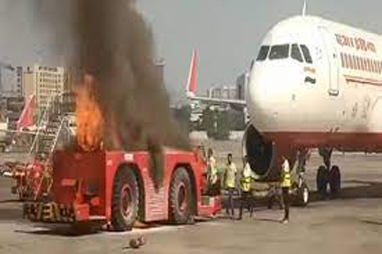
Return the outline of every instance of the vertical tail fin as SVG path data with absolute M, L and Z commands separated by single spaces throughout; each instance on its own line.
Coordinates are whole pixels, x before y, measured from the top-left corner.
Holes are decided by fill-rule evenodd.
M 302 12 L 302 15 L 303 17 L 306 16 L 307 4 L 306 0 L 304 0 Z
M 35 106 L 34 104 L 34 100 L 35 96 L 33 95 L 31 95 L 28 99 L 23 110 L 19 119 L 17 122 L 17 131 L 21 131 L 23 128 L 32 126 L 34 123 L 34 118 L 33 120 Z
M 197 53 L 196 55 L 196 50 L 193 50 L 190 66 L 189 74 L 187 84 L 187 97 L 189 98 L 193 98 L 195 97 L 196 89 L 196 84 L 197 86 L 196 80 L 197 72 L 196 68 L 197 64 L 196 60 Z

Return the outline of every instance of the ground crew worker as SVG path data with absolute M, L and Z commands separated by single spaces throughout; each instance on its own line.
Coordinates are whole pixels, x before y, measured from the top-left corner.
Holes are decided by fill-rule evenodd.
M 227 162 L 223 176 L 224 176 L 223 180 L 224 186 L 228 193 L 228 203 L 226 207 L 226 212 L 228 216 L 232 216 L 231 218 L 235 217 L 234 216 L 234 206 L 233 197 L 236 185 L 236 176 L 237 170 L 236 166 L 233 162 L 232 160 L 233 158 L 231 152 L 227 157 Z M 230 215 L 230 211 L 231 209 L 231 213 Z
M 252 178 L 256 178 L 252 171 L 246 155 L 244 158 L 244 167 L 240 181 L 241 193 L 241 200 L 240 207 L 239 220 L 243 219 L 242 218 L 243 209 L 245 205 L 249 206 L 250 216 L 252 217 L 254 208 L 253 201 L 251 183 Z
M 216 191 L 218 179 L 216 161 L 214 157 L 213 156 L 213 151 L 210 147 L 208 151 L 207 166 L 207 175 L 208 189 L 208 193 L 211 195 L 219 194 L 215 192 Z
M 282 196 L 284 207 L 284 217 L 282 221 L 282 223 L 288 223 L 289 221 L 289 191 L 291 187 L 290 167 L 288 161 L 284 156 L 283 159 L 281 174 L 281 180 Z
M 283 208 L 282 203 L 282 195 L 279 183 L 268 183 L 268 187 L 267 200 L 268 204 L 267 205 L 268 209 L 272 209 L 273 207 L 273 203 L 276 202 L 281 210 Z

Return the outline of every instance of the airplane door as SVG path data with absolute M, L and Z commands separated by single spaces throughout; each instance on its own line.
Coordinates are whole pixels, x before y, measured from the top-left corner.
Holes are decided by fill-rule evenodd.
M 320 35 L 322 39 L 324 54 L 324 58 L 328 59 L 327 60 L 328 72 L 328 91 L 329 95 L 334 96 L 338 96 L 339 92 L 339 56 L 335 47 L 334 38 L 332 34 L 324 27 L 319 27 Z

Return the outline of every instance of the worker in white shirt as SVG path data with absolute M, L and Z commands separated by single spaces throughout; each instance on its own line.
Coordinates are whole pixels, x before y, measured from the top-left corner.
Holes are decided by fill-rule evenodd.
M 241 220 L 244 206 L 249 206 L 250 214 L 251 218 L 253 214 L 254 204 L 252 192 L 252 187 L 251 185 L 252 179 L 256 179 L 259 177 L 252 172 L 250 164 L 248 161 L 248 159 L 246 155 L 244 158 L 244 167 L 240 181 L 241 193 L 241 200 L 239 216 L 239 220 Z
M 291 187 L 291 183 L 290 168 L 288 160 L 284 156 L 283 158 L 283 162 L 281 170 L 281 181 L 282 195 L 284 207 L 284 217 L 282 221 L 284 224 L 289 222 L 289 191 Z
M 236 185 L 236 178 L 237 170 L 236 166 L 233 162 L 232 160 L 233 158 L 231 152 L 227 157 L 227 161 L 225 169 L 223 176 L 224 176 L 223 180 L 224 186 L 228 193 L 228 203 L 226 207 L 226 212 L 228 216 L 234 217 L 234 206 L 233 197 Z M 231 209 L 231 213 L 230 215 L 230 211 Z
M 210 147 L 208 151 L 207 166 L 207 178 L 209 194 L 213 195 L 217 194 L 217 189 L 216 191 L 218 179 L 216 160 L 213 155 L 213 151 Z

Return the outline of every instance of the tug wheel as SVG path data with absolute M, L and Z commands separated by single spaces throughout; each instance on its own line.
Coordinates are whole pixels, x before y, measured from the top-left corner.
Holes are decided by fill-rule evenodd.
M 120 168 L 117 172 L 114 179 L 113 189 L 112 204 L 112 213 L 111 222 L 114 230 L 119 231 L 126 231 L 131 230 L 134 224 L 138 214 L 139 196 L 138 184 L 137 179 L 133 171 L 128 168 Z
M 340 170 L 338 166 L 334 165 L 331 169 L 329 173 L 329 181 L 330 191 L 333 197 L 335 197 L 339 194 L 341 187 L 341 174 Z
M 171 180 L 170 188 L 169 203 L 170 222 L 177 224 L 184 224 L 188 222 L 192 215 L 193 209 L 192 210 L 193 202 L 193 196 L 190 177 L 186 169 L 181 167 L 176 170 Z
M 329 179 L 329 174 L 328 169 L 324 166 L 320 166 L 318 169 L 316 178 L 317 190 L 320 195 L 322 198 L 326 197 L 327 193 L 327 187 Z

